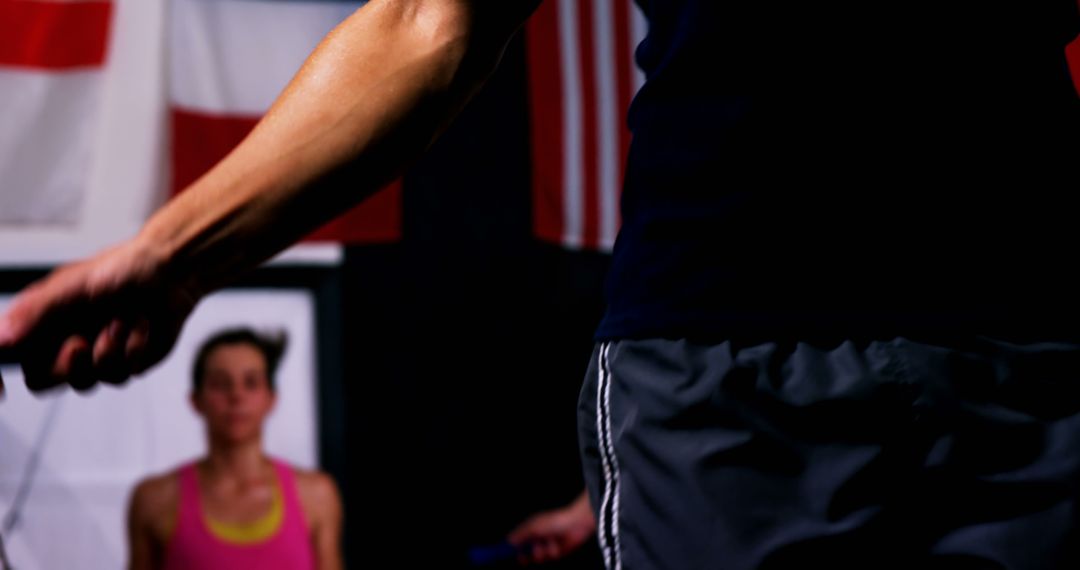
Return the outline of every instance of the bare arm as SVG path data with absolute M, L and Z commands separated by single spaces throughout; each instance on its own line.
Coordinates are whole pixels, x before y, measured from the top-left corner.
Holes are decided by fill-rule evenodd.
M 340 25 L 322 42 L 252 134 L 233 152 L 172 205 L 150 220 L 143 238 L 163 250 L 170 263 L 199 281 L 197 289 L 210 288 L 272 255 L 396 177 L 412 159 L 418 156 L 466 103 L 494 69 L 508 40 L 531 10 L 531 3 L 511 0 L 440 0 L 406 1 L 386 0 L 371 2 Z
M 309 524 L 312 545 L 315 552 L 319 570 L 342 570 L 344 566 L 341 545 L 343 514 L 342 501 L 336 485 L 330 477 L 321 473 L 298 474 L 299 495 Z
M 322 42 L 252 133 L 225 159 L 151 219 L 137 237 L 90 260 L 62 268 L 21 295 L 0 322 L 0 352 L 15 348 L 31 389 L 44 389 L 64 382 L 86 389 L 97 380 L 119 382 L 155 363 L 169 352 L 188 314 L 202 296 L 252 268 L 391 180 L 425 149 L 477 91 L 496 66 L 508 41 L 540 0 L 373 0 L 347 19 Z
M 149 528 L 141 516 L 137 495 L 133 499 L 129 508 L 127 516 L 128 543 L 129 549 L 129 570 L 156 570 L 159 566 L 156 562 L 155 552 L 156 548 Z
M 162 533 L 171 531 L 171 522 L 174 517 L 178 499 L 175 481 L 167 476 L 147 480 L 137 486 L 132 494 L 128 507 L 127 522 L 130 570 L 156 570 L 162 567 L 164 548 Z

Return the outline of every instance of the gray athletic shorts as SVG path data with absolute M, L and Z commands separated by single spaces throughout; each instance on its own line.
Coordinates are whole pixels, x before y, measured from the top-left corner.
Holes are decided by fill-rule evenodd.
M 729 342 L 707 345 L 668 340 L 625 340 L 597 345 L 580 399 L 579 414 L 582 453 L 590 496 L 598 515 L 600 544 L 608 569 L 647 570 L 814 568 L 978 568 L 1031 569 L 1080 568 L 1078 494 L 1080 487 L 1080 344 L 1017 345 L 982 339 L 947 347 L 898 339 L 886 342 L 848 343 L 823 347 L 802 343 L 739 345 Z

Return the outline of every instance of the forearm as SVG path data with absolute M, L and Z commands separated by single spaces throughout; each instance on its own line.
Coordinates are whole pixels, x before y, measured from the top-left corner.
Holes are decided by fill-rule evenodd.
M 509 34 L 476 29 L 475 17 L 467 2 L 439 1 L 417 2 L 376 1 L 357 11 L 322 42 L 261 122 L 230 155 L 149 221 L 139 237 L 197 290 L 208 291 L 261 262 L 395 178 L 411 160 L 421 153 L 475 92 L 492 69 Z
M 318 570 L 342 570 L 345 568 L 343 559 L 339 548 L 338 550 L 331 552 L 322 551 L 317 554 L 317 566 Z
M 318 570 L 341 570 L 345 567 L 342 555 L 342 536 L 343 514 L 340 496 L 335 487 L 319 506 L 319 520 L 315 526 L 312 541 L 316 553 Z

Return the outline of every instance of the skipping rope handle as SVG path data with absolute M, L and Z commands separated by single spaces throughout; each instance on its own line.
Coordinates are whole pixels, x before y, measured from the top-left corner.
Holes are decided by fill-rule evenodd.
M 20 364 L 14 352 L 12 349 L 0 347 L 0 366 L 10 365 L 13 366 Z M 2 373 L 0 373 L 0 399 L 2 399 L 5 387 L 4 386 L 4 381 Z M 0 566 L 0 570 L 4 570 L 4 566 Z M 3 560 L 0 560 L 0 564 L 3 564 Z M 0 548 L 2 548 L 2 544 L 0 544 Z
M 496 544 L 474 546 L 468 550 L 468 557 L 469 567 L 478 568 L 501 566 L 514 561 L 531 550 L 531 542 L 516 546 L 505 540 Z

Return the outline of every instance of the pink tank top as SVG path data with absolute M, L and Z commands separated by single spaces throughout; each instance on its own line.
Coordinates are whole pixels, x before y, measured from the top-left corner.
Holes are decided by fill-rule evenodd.
M 261 542 L 238 544 L 229 543 L 216 536 L 208 529 L 202 510 L 195 464 L 183 466 L 179 472 L 180 495 L 178 521 L 165 553 L 164 570 L 225 570 L 248 569 L 271 570 L 315 570 L 315 556 L 297 493 L 295 480 L 291 467 L 278 461 L 274 462 L 284 508 L 284 516 L 276 532 Z

